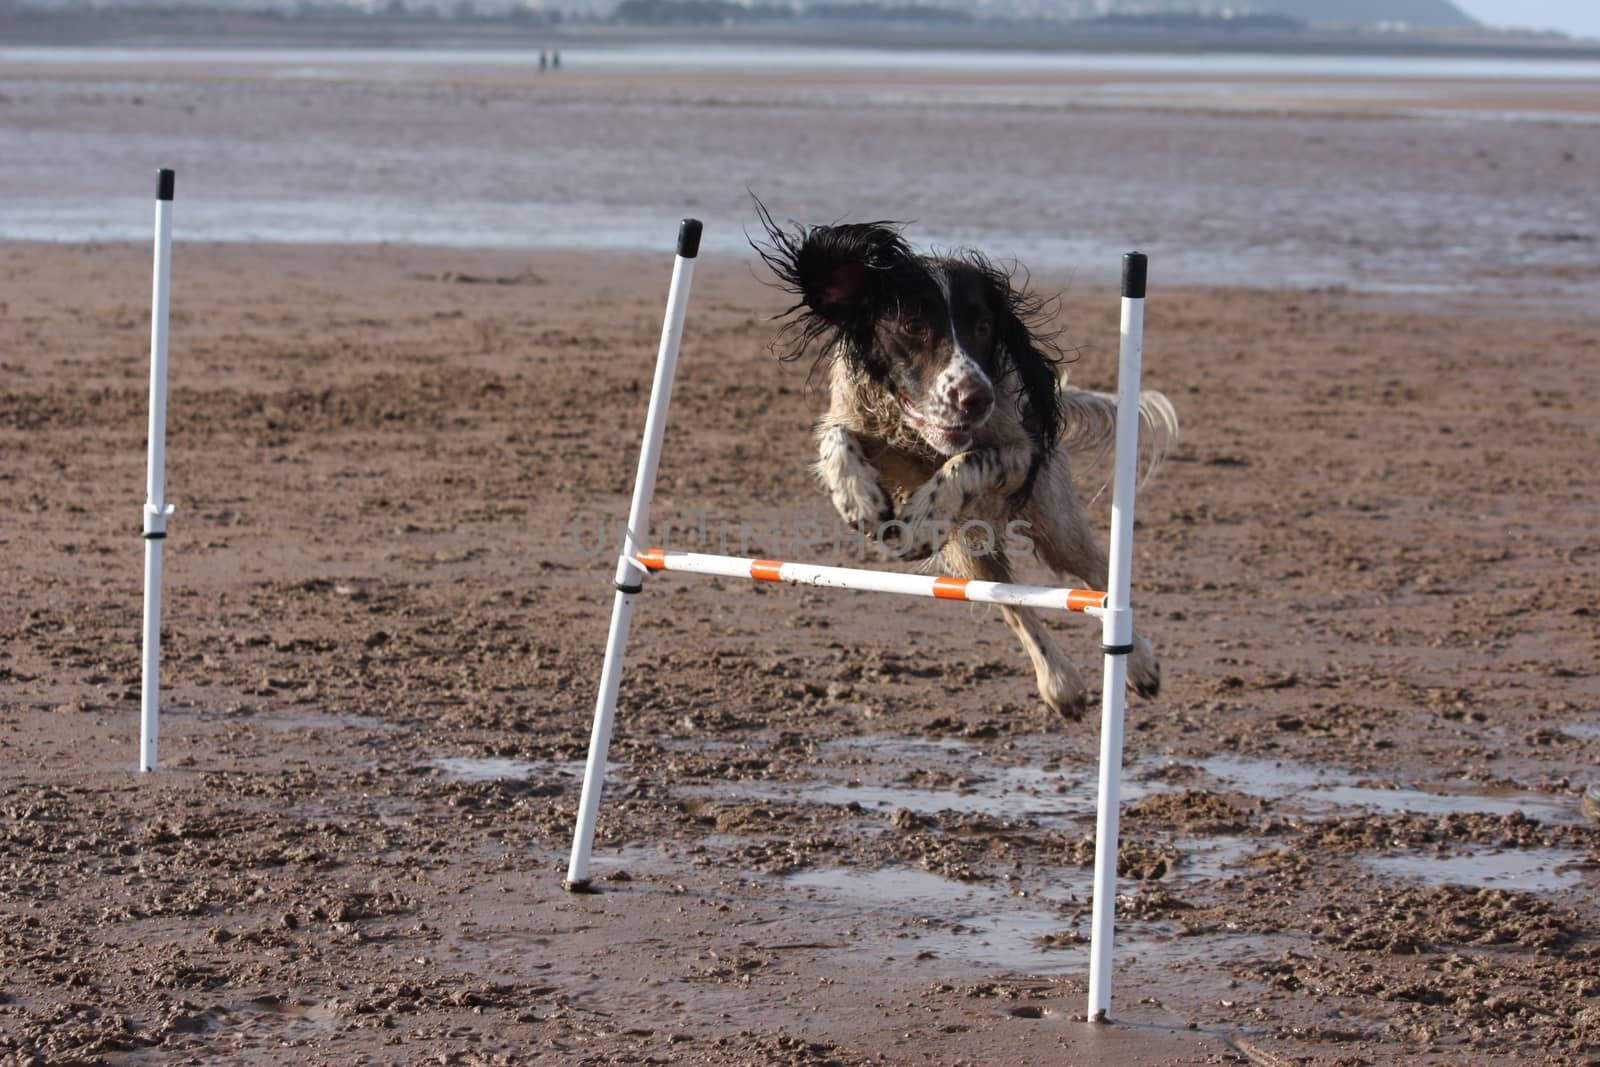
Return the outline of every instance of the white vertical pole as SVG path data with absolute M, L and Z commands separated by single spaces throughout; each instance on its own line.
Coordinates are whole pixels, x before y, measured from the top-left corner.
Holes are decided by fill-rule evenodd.
M 1115 450 L 1107 605 L 1103 618 L 1102 648 L 1104 659 L 1099 787 L 1093 896 L 1089 991 L 1087 1016 L 1090 1021 L 1106 1022 L 1110 1008 L 1114 937 L 1114 915 L 1118 854 L 1120 792 L 1127 656 L 1132 650 L 1131 570 L 1138 455 L 1138 433 L 1144 303 L 1148 259 L 1137 251 L 1124 256 L 1122 292 Z
M 147 445 L 147 495 L 142 518 L 145 562 L 141 707 L 140 772 L 149 772 L 157 767 L 160 694 L 160 634 L 162 554 L 167 518 L 175 509 L 164 500 L 164 454 L 166 415 L 172 212 L 175 178 L 172 169 L 158 170 L 155 216 L 150 394 Z
M 677 250 L 627 528 L 614 579 L 616 591 L 572 849 L 565 887 L 574 892 L 589 888 L 588 870 L 635 595 L 641 591 L 644 569 L 634 557 L 647 546 L 650 513 L 678 352 L 703 224 L 696 219 L 684 219 L 680 227 Z

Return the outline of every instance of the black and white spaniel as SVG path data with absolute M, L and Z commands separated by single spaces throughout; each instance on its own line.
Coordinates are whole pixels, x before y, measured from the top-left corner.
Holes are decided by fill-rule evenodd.
M 1108 560 L 1088 524 L 1073 475 L 1072 457 L 1104 455 L 1113 441 L 1116 397 L 1065 386 L 1059 350 L 1041 329 L 1048 307 L 976 251 L 924 256 L 912 251 L 895 225 L 881 222 L 784 228 L 758 207 L 768 239 L 756 249 L 796 300 L 777 346 L 784 359 L 811 353 L 822 360 L 829 379 L 830 407 L 817 423 L 818 474 L 843 520 L 866 528 L 891 554 L 904 559 L 935 558 L 935 567 L 952 576 L 1010 582 L 1017 540 L 996 534 L 1014 532 L 1049 569 L 1104 590 Z M 1033 663 L 1039 693 L 1048 706 L 1071 720 L 1082 717 L 1086 687 L 1077 666 L 1057 648 L 1036 611 L 1007 607 L 1001 610 Z M 1149 477 L 1177 437 L 1177 414 L 1163 394 L 1146 391 L 1139 400 Z M 1161 682 L 1158 660 L 1148 641 L 1136 634 L 1127 677 L 1140 695 L 1155 695 Z

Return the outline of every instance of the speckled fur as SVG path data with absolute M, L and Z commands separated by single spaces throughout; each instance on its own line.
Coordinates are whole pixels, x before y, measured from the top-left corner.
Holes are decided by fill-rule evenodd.
M 1058 575 L 1075 577 L 1091 588 L 1105 588 L 1108 560 L 1088 524 L 1065 445 L 1045 459 L 1027 496 L 1018 504 L 1011 496 L 1026 476 L 1033 458 L 1031 442 L 1015 415 L 1015 404 L 997 404 L 997 414 L 978 432 L 971 449 L 947 460 L 926 444 L 901 418 L 898 404 L 886 390 L 837 359 L 829 364 L 830 406 L 815 428 L 822 457 L 816 471 L 844 520 L 876 529 L 891 518 L 912 527 L 909 541 L 886 546 L 900 559 L 932 558 L 932 567 L 950 576 L 1012 582 L 1014 572 L 1002 546 L 979 553 L 955 538 L 934 545 L 929 537 L 916 535 L 940 522 L 951 525 L 975 519 L 1000 532 L 1013 520 L 1021 520 L 1036 557 Z M 1088 691 L 1079 669 L 1056 645 L 1038 612 L 1024 608 L 1001 608 L 1002 615 L 1018 637 L 1034 669 L 1037 689 L 1046 705 L 1071 720 L 1082 717 Z M 1092 456 L 1105 450 L 1114 421 L 1115 399 L 1081 390 L 1068 390 L 1066 407 L 1096 412 L 1100 432 L 1068 427 L 1064 436 Z M 1175 438 L 1176 423 L 1163 396 L 1150 392 L 1141 397 L 1147 438 L 1152 436 L 1150 472 Z M 1129 667 L 1130 685 L 1142 695 L 1155 697 L 1160 687 L 1160 664 L 1148 640 L 1136 632 Z M 893 512 L 853 510 L 838 505 L 853 498 L 893 503 Z M 843 448 L 860 457 L 860 465 L 848 467 L 828 462 L 829 452 Z
M 799 296 L 787 332 L 790 358 L 814 350 L 828 375 L 829 407 L 817 424 L 818 460 L 814 469 L 842 518 L 863 525 L 898 559 L 931 559 L 931 566 L 951 576 L 1005 582 L 1014 578 L 1001 534 L 1020 522 L 1035 556 L 1054 573 L 1102 590 L 1107 582 L 1107 558 L 1088 524 L 1072 471 L 1073 456 L 1099 457 L 1109 449 L 1114 433 L 1116 398 L 1065 386 L 1047 340 L 1035 337 L 1042 306 L 974 252 L 940 258 L 913 255 L 893 227 L 877 223 L 783 231 L 762 214 L 773 244 L 758 247 L 787 289 Z M 1081 673 L 1054 643 L 1041 617 L 1031 609 L 1001 608 L 1034 667 L 1038 691 L 1047 705 L 1070 720 L 1082 717 L 1088 693 Z M 961 424 L 960 438 L 929 443 L 927 418 L 914 421 L 905 409 L 948 411 L 935 373 L 944 358 L 970 360 L 969 348 L 982 356 L 982 387 L 992 389 L 994 404 L 982 416 Z M 1162 394 L 1147 391 L 1140 401 L 1147 478 L 1177 437 L 1177 414 Z M 1160 687 L 1160 666 L 1148 640 L 1135 633 L 1128 684 L 1143 696 L 1154 696 Z M 975 307 L 999 322 L 980 334 L 962 336 L 957 320 Z M 982 522 L 997 536 L 981 544 L 950 533 L 968 522 Z M 940 316 L 933 294 L 942 294 L 948 328 L 937 334 L 923 322 Z M 902 363 L 909 345 L 918 363 Z M 994 292 L 985 302 L 972 294 Z

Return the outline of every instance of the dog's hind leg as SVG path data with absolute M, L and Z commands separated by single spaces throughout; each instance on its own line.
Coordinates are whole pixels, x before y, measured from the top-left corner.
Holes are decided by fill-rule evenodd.
M 1002 616 L 1019 639 L 1034 668 L 1037 689 L 1045 704 L 1064 718 L 1075 721 L 1082 718 L 1086 705 L 1086 687 L 1083 677 L 1074 664 L 1056 645 L 1038 612 L 1028 608 L 1001 607 Z M 939 557 L 939 567 L 951 576 L 1009 583 L 1012 577 L 1008 561 L 998 549 L 982 553 L 971 552 L 956 539 L 946 543 Z
M 1057 574 L 1076 576 L 1092 589 L 1106 590 L 1108 580 L 1108 559 L 1095 538 L 1065 468 L 1053 466 L 1038 481 L 1034 498 L 1025 512 L 1027 534 L 1039 559 Z M 1128 683 L 1139 695 L 1149 698 L 1158 694 L 1162 682 L 1159 661 L 1150 643 L 1135 630 L 1128 666 Z
M 1066 719 L 1077 721 L 1084 716 L 1087 698 L 1086 685 L 1078 669 L 1055 644 L 1038 613 L 1031 608 L 1002 607 L 1002 615 L 1018 638 L 1033 664 L 1038 692 L 1046 705 Z

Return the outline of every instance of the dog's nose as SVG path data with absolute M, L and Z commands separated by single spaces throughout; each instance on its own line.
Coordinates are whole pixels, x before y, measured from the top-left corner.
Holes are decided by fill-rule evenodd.
M 993 405 L 993 397 L 990 390 L 974 383 L 967 383 L 950 388 L 946 398 L 950 408 L 958 413 L 967 423 L 975 423 L 984 419 L 989 413 Z

